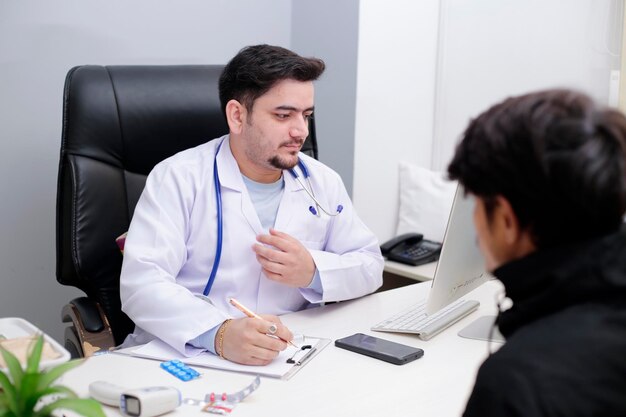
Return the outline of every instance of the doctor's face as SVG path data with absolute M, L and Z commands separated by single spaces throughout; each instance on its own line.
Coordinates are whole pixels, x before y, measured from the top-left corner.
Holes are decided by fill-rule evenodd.
M 294 167 L 298 161 L 298 154 L 308 134 L 308 121 L 313 112 L 314 100 L 314 88 L 312 82 L 304 82 L 288 79 L 279 82 L 265 94 L 255 100 L 251 112 L 246 114 L 246 121 L 242 127 L 242 137 L 245 148 L 244 152 L 248 161 L 255 165 L 257 169 L 269 171 L 280 171 Z

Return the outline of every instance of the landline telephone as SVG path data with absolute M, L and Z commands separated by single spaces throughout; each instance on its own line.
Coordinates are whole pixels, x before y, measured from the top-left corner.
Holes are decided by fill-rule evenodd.
M 431 262 L 438 260 L 442 245 L 440 243 L 423 239 L 423 235 L 418 233 L 407 233 L 393 238 L 381 245 L 381 252 L 387 259 L 415 266 Z

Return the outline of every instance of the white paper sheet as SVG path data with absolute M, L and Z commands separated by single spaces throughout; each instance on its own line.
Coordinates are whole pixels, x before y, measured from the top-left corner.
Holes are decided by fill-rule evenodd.
M 288 379 L 300 368 L 306 364 L 328 344 L 330 340 L 306 336 L 302 345 L 310 345 L 314 348 L 310 350 L 302 350 L 289 346 L 276 357 L 270 364 L 262 366 L 244 365 L 231 362 L 209 352 L 205 352 L 193 357 L 185 357 L 170 346 L 160 340 L 154 340 L 144 345 L 119 350 L 114 352 L 115 353 L 166 361 L 174 359 L 178 359 L 190 366 L 197 366 L 258 375 L 270 377 Z M 286 362 L 290 357 L 297 361 L 304 358 L 301 364 L 291 364 Z

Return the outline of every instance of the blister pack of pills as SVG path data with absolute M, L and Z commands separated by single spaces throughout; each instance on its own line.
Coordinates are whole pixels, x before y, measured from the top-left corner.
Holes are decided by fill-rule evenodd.
M 160 367 L 176 377 L 183 381 L 188 381 L 196 378 L 200 376 L 199 372 L 185 364 L 181 360 L 176 359 L 160 363 Z

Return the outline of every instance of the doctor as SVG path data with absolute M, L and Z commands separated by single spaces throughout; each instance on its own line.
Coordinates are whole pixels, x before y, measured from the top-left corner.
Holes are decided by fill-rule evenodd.
M 245 47 L 226 65 L 219 82 L 220 101 L 231 132 L 227 135 L 179 153 L 157 165 L 149 176 L 133 217 L 126 242 L 120 285 L 122 309 L 136 324 L 135 330 L 122 345 L 129 346 L 159 338 L 187 356 L 208 350 L 226 359 L 243 364 L 262 365 L 271 362 L 293 337 L 277 316 L 302 309 L 312 304 L 360 297 L 376 290 L 382 283 L 383 261 L 376 238 L 358 217 L 339 175 L 318 161 L 299 152 L 308 134 L 308 121 L 314 110 L 314 82 L 326 68 L 322 60 L 302 57 L 284 48 L 266 45 Z M 262 320 L 247 317 L 228 303 L 231 296 L 263 316 Z

